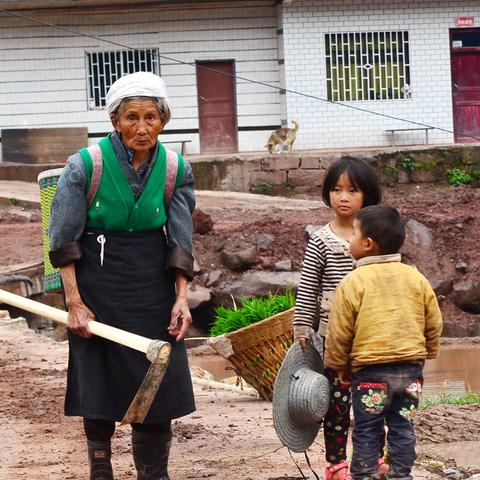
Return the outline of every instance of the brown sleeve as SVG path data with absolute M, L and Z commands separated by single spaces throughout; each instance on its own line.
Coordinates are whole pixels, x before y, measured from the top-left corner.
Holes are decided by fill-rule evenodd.
M 63 267 L 78 260 L 82 257 L 82 253 L 80 245 L 78 241 L 73 241 L 53 251 L 50 251 L 49 254 L 50 261 L 53 267 L 58 268 Z
M 193 268 L 194 260 L 193 256 L 181 247 L 176 245 L 168 247 L 166 268 L 169 270 L 174 269 L 180 270 L 188 279 L 190 282 L 193 278 L 194 274 Z

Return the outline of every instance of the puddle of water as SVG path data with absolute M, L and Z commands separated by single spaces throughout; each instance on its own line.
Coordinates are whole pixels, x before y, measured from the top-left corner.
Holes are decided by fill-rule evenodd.
M 480 352 L 480 345 L 467 345 L 463 346 L 442 346 L 438 359 L 426 361 L 424 372 L 426 386 L 425 390 L 429 393 L 462 393 L 469 391 L 476 393 L 480 393 L 480 363 L 478 360 Z
M 232 365 L 228 361 L 219 356 L 215 355 L 204 355 L 200 356 L 194 356 L 189 358 L 189 363 L 190 367 L 196 366 L 201 368 L 207 371 L 213 375 L 215 381 L 219 381 L 229 377 L 232 377 L 236 375 Z
M 475 393 L 480 393 L 480 364 L 478 360 L 480 353 L 480 345 L 468 345 L 464 346 L 445 346 L 441 348 L 439 357 L 435 360 L 430 360 L 426 362 L 424 373 L 425 379 L 425 392 L 429 397 L 433 394 L 456 394 L 471 391 Z M 203 356 L 194 356 L 190 358 L 190 365 L 199 367 L 211 373 L 215 380 L 221 380 L 235 375 L 232 365 L 227 360 L 215 355 L 207 355 Z

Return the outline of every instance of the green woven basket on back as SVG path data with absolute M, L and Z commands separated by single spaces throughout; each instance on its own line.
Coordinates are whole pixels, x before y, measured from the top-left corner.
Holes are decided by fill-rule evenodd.
M 41 172 L 38 177 L 38 181 L 40 189 L 40 197 L 42 221 L 43 241 L 44 263 L 44 291 L 47 293 L 56 293 L 60 291 L 61 287 L 61 283 L 60 270 L 52 266 L 49 258 L 50 244 L 48 233 L 48 227 L 50 216 L 51 206 L 58 182 L 59 177 L 62 172 L 63 168 L 58 168 Z

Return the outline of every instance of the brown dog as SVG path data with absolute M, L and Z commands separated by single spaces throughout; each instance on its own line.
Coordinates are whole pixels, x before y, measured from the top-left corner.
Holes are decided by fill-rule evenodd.
M 282 152 L 284 143 L 288 148 L 288 152 L 291 152 L 293 144 L 296 138 L 297 132 L 300 128 L 300 124 L 296 121 L 292 120 L 293 125 L 294 123 L 294 128 L 283 127 L 272 132 L 270 137 L 265 146 L 268 150 L 270 154 L 274 153 L 275 148 L 277 145 L 281 145 L 280 152 Z

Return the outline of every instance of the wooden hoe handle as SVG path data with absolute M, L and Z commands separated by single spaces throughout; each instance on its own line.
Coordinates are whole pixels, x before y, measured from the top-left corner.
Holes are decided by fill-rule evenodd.
M 112 326 L 91 320 L 88 324 L 89 329 L 93 334 L 112 341 L 126 346 L 141 352 L 146 353 L 152 340 L 148 338 L 122 330 Z M 50 319 L 64 325 L 68 325 L 68 313 L 64 311 L 0 289 L 0 304 L 5 303 L 30 312 Z

